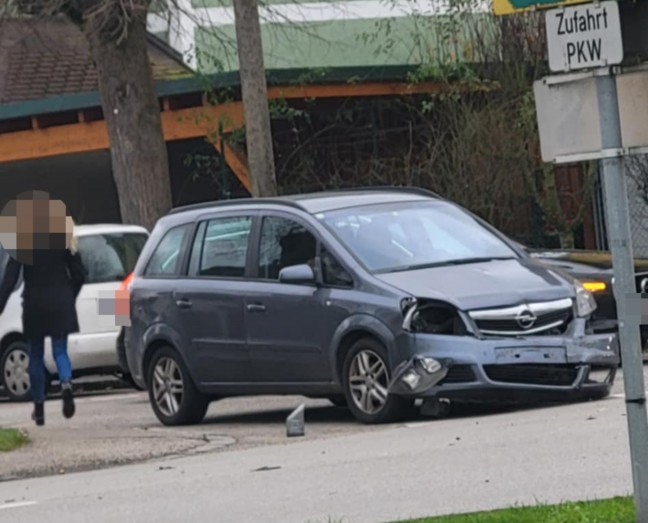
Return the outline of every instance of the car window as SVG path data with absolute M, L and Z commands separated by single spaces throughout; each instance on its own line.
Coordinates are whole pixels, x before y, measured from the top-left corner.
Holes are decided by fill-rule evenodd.
M 148 236 L 142 233 L 111 233 L 107 234 L 96 234 L 78 237 L 78 250 L 86 270 L 86 284 L 122 281 L 134 268 L 138 258 L 147 240 Z
M 200 225 L 193 245 L 190 266 L 190 275 L 196 276 L 244 278 L 247 259 L 248 244 L 251 231 L 252 219 L 246 216 L 233 217 L 213 219 Z
M 191 276 L 197 276 L 199 272 L 200 266 L 200 261 L 203 245 L 204 236 L 205 234 L 206 222 L 201 222 L 198 227 L 195 235 L 192 247 L 192 251 L 190 256 L 190 260 L 188 274 Z
M 448 264 L 467 263 L 478 260 L 517 258 L 517 254 L 500 238 L 463 210 L 444 201 L 370 205 L 354 208 L 348 208 L 319 215 L 346 246 L 364 262 L 371 271 L 384 272 L 414 269 Z
M 351 287 L 353 284 L 353 279 L 336 258 L 329 250 L 322 246 L 321 251 L 321 256 L 322 278 L 324 284 L 339 287 Z
M 278 217 L 265 217 L 262 225 L 259 256 L 259 277 L 264 279 L 277 280 L 282 269 L 289 266 L 304 264 L 309 264 L 314 270 L 316 254 L 316 239 L 305 227 L 290 219 Z
M 188 223 L 171 229 L 166 233 L 156 248 L 148 263 L 144 275 L 147 276 L 168 276 L 177 275 L 180 269 L 181 253 L 183 242 L 190 226 Z

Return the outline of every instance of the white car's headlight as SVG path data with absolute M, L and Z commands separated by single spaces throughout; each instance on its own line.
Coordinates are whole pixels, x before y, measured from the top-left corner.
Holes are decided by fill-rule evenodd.
M 593 294 L 589 291 L 579 282 L 576 285 L 576 304 L 577 314 L 580 318 L 590 316 L 597 308 L 597 304 Z

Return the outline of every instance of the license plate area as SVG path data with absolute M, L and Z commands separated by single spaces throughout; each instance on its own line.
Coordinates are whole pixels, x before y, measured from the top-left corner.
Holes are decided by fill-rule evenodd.
M 500 364 L 529 363 L 567 364 L 567 355 L 565 347 L 509 347 L 495 349 L 495 355 L 496 363 Z

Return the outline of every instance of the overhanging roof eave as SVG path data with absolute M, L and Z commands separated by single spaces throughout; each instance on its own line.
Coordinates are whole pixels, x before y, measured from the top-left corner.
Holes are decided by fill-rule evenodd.
M 420 66 L 412 65 L 391 65 L 387 66 L 337 67 L 314 69 L 303 68 L 299 69 L 280 69 L 266 71 L 268 85 L 296 85 L 319 84 L 348 82 L 353 83 L 372 81 L 406 81 L 409 73 L 415 71 Z M 33 100 L 29 100 L 0 105 L 0 121 L 68 111 L 89 109 L 102 106 L 99 91 L 92 91 Z M 201 76 L 195 76 L 157 81 L 155 85 L 158 97 L 162 97 L 204 92 L 209 85 L 217 89 L 237 88 L 241 85 L 238 71 Z

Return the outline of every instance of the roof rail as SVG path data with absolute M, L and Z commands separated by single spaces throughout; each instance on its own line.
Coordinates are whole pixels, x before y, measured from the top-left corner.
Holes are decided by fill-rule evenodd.
M 246 197 L 242 198 L 237 198 L 226 200 L 217 200 L 185 205 L 176 207 L 167 212 L 167 215 L 172 215 L 190 211 L 205 209 L 225 207 L 239 205 L 275 204 L 276 205 L 287 206 L 299 209 L 304 210 L 297 202 L 279 197 L 271 198 L 261 198 Z
M 291 207 L 296 209 L 305 210 L 299 203 L 298 200 L 291 200 L 287 194 L 287 198 L 278 197 L 258 198 L 249 197 L 210 201 L 176 207 L 167 212 L 167 215 L 174 215 L 183 212 L 205 209 L 224 207 L 236 205 L 267 204 L 272 204 Z M 333 189 L 319 192 L 325 193 L 361 192 L 371 191 L 382 192 L 399 192 L 415 194 L 431 197 L 439 199 L 444 199 L 443 197 L 434 192 L 424 188 L 405 186 L 361 186 L 355 187 Z
M 334 192 L 375 191 L 379 192 L 383 191 L 388 192 L 390 191 L 395 192 L 401 192 L 415 194 L 432 197 L 440 199 L 445 199 L 440 195 L 426 188 L 411 186 L 360 186 L 356 187 L 352 187 L 331 190 Z

